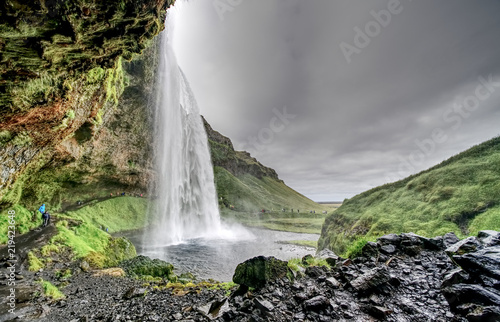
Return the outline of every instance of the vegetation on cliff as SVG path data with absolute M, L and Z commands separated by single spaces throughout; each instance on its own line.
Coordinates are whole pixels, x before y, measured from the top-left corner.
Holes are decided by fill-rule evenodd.
M 358 241 L 360 245 L 367 240 L 389 233 L 414 232 L 420 235 L 430 237 L 441 235 L 451 231 L 460 236 L 475 234 L 482 229 L 500 230 L 500 136 L 474 147 L 447 160 L 429 169 L 394 183 L 384 185 L 370 190 L 344 201 L 343 205 L 325 219 L 318 248 L 329 248 L 339 253 L 343 253 L 351 242 Z

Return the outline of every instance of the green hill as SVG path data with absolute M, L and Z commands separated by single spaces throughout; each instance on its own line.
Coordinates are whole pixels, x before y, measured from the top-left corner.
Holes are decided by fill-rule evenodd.
M 394 183 L 383 185 L 360 194 L 348 200 L 325 220 L 319 242 L 319 248 L 329 248 L 339 253 L 344 252 L 349 244 L 358 239 L 371 239 L 389 233 L 413 232 L 428 237 L 440 235 L 452 231 L 461 236 L 472 234 L 484 229 L 500 230 L 500 137 L 497 137 L 467 150 L 429 169 Z
M 274 170 L 263 165 L 246 151 L 235 151 L 231 140 L 216 131 L 203 119 L 208 138 L 214 170 L 214 174 L 220 208 L 232 208 L 239 212 L 257 212 L 262 209 L 279 211 L 283 208 L 288 210 L 293 209 L 300 209 L 304 212 L 312 210 L 324 210 L 325 207 L 318 204 L 285 185 Z

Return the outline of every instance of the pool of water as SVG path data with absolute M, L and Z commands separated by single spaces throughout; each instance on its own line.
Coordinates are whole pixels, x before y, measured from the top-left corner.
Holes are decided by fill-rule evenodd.
M 175 245 L 155 246 L 148 246 L 147 234 L 142 231 L 127 232 L 120 235 L 129 238 L 137 249 L 137 253 L 148 257 L 161 259 L 173 264 L 177 274 L 184 272 L 190 272 L 202 279 L 212 279 L 220 281 L 231 281 L 235 269 L 238 264 L 250 258 L 261 255 L 272 256 L 284 260 L 288 260 L 292 258 L 302 257 L 307 254 L 315 254 L 315 248 L 280 243 L 285 241 L 298 240 L 317 240 L 320 235 L 276 231 L 256 228 L 239 229 L 237 234 L 224 238 L 204 238 L 192 239 Z

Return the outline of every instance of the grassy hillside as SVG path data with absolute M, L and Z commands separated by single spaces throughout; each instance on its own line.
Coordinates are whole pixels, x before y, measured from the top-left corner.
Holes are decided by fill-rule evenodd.
M 221 207 L 229 207 L 232 205 L 236 211 L 245 212 L 257 212 L 262 209 L 278 211 L 285 207 L 289 211 L 292 207 L 296 212 L 298 208 L 303 212 L 311 210 L 323 210 L 324 207 L 318 204 L 285 185 L 282 181 L 267 177 L 258 178 L 249 174 L 245 174 L 237 177 L 233 175 L 225 169 L 220 167 L 215 167 L 214 171 L 216 186 L 219 198 L 219 203 Z
M 414 232 L 421 235 L 431 237 L 453 231 L 460 236 L 474 234 L 483 229 L 500 230 L 500 136 L 457 155 L 432 168 L 397 182 L 372 189 L 345 201 L 342 206 L 325 220 L 319 244 L 320 248 L 329 248 L 340 253 L 345 251 L 348 245 L 357 239 L 363 238 L 369 239 L 389 233 Z

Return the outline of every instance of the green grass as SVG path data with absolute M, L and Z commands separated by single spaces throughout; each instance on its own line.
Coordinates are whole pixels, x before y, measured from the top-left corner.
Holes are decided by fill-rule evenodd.
M 317 257 L 312 257 L 309 259 L 304 263 L 301 258 L 293 258 L 289 260 L 288 261 L 288 267 L 294 271 L 300 271 L 302 267 L 303 268 L 314 266 L 324 266 L 328 268 L 331 268 L 329 264 L 327 263 L 325 259 L 315 258 Z
M 121 231 L 137 229 L 146 226 L 148 200 L 144 198 L 140 198 L 125 196 L 116 197 L 88 206 L 86 206 L 76 211 L 68 211 L 65 215 L 73 219 L 77 219 L 97 227 L 109 228 L 109 233 L 113 233 Z
M 25 208 L 19 205 L 15 205 L 4 210 L 0 214 L 0 244 L 4 244 L 8 241 L 9 219 L 9 211 L 15 211 L 15 218 L 14 216 L 16 235 L 25 233 L 32 229 L 37 227 L 41 225 L 42 221 L 41 214 L 37 211 L 35 215 L 31 212 Z
M 45 267 L 44 263 L 31 251 L 28 254 L 28 270 L 34 272 L 36 272 Z
M 318 204 L 304 196 L 287 186 L 281 181 L 268 177 L 264 177 L 260 179 L 249 174 L 245 174 L 237 177 L 233 175 L 225 169 L 220 167 L 214 167 L 214 172 L 217 191 L 221 206 L 228 206 L 233 205 L 238 212 L 257 212 L 262 209 L 280 211 L 283 207 L 289 212 L 292 207 L 296 213 L 298 208 L 304 213 L 314 209 L 318 213 L 328 208 Z
M 328 247 L 338 253 L 344 253 L 352 242 L 361 237 L 371 239 L 389 233 L 413 232 L 422 236 L 431 237 L 441 235 L 451 231 L 462 237 L 484 229 L 500 230 L 500 138 L 495 138 L 455 156 L 430 169 L 397 182 L 372 189 L 345 201 L 342 206 L 326 218 L 319 244 L 320 248 Z
M 65 298 L 65 296 L 58 288 L 48 281 L 46 281 L 42 279 L 40 282 L 41 286 L 42 286 L 43 292 L 46 297 L 50 297 L 51 299 L 56 300 Z
M 264 213 L 250 213 L 233 211 L 226 209 L 222 209 L 221 214 L 222 218 L 231 221 L 236 221 L 246 226 L 262 228 L 281 231 L 286 231 L 300 233 L 320 234 L 322 225 L 326 215 L 321 214 L 297 213 L 268 212 Z

